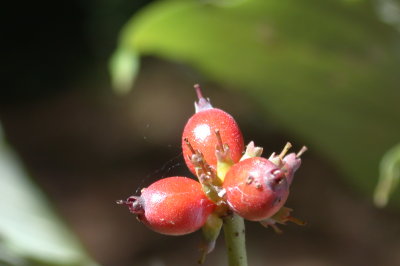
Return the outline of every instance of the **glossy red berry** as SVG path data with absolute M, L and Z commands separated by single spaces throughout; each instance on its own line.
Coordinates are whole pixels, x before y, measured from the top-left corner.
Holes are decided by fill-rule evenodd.
M 242 161 L 232 166 L 226 175 L 223 185 L 226 191 L 226 199 L 231 209 L 244 218 L 253 221 L 260 221 L 268 218 L 275 214 L 283 205 L 286 201 L 289 193 L 289 185 L 286 179 L 285 172 L 270 161 L 261 157 L 254 157 Z
M 195 105 L 196 107 L 196 113 L 190 118 L 185 126 L 182 136 L 182 148 L 185 161 L 192 173 L 196 174 L 195 169 L 190 159 L 192 152 L 185 141 L 187 138 L 194 150 L 198 150 L 202 153 L 205 160 L 211 167 L 215 169 L 217 164 L 217 159 L 215 154 L 217 145 L 219 144 L 215 131 L 218 129 L 223 143 L 228 145 L 230 152 L 230 156 L 234 163 L 238 162 L 242 155 L 244 148 L 244 142 L 243 137 L 238 125 L 232 116 L 222 110 L 212 107 L 209 101 L 202 96 L 199 85 L 194 88 L 196 88 L 199 100 Z
M 124 201 L 118 203 L 128 205 L 131 212 L 137 215 L 138 219 L 151 229 L 159 233 L 169 235 L 182 235 L 191 233 L 201 228 L 205 223 L 208 217 L 214 211 L 215 204 L 206 197 L 199 182 L 189 178 L 176 176 L 162 179 L 157 181 L 148 187 L 143 189 L 140 197 L 133 196 Z

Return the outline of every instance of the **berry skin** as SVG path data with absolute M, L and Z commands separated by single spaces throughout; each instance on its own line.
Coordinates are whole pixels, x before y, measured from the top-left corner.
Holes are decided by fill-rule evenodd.
M 261 157 L 255 157 L 241 161 L 230 168 L 225 177 L 223 185 L 226 191 L 226 199 L 231 209 L 244 218 L 253 221 L 260 221 L 268 218 L 275 214 L 286 202 L 289 192 L 289 185 L 285 176 L 285 172 L 270 161 Z
M 202 153 L 205 160 L 215 171 L 217 163 L 216 152 L 216 146 L 219 144 L 218 139 L 215 133 L 217 129 L 224 144 L 227 144 L 230 150 L 230 155 L 233 162 L 235 163 L 239 161 L 242 155 L 244 148 L 244 142 L 243 137 L 238 125 L 232 116 L 222 110 L 212 107 L 209 101 L 202 96 L 199 85 L 195 85 L 199 99 L 198 103 L 195 103 L 196 113 L 190 118 L 185 126 L 182 136 L 182 148 L 185 161 L 188 167 L 192 173 L 196 174 L 195 168 L 190 159 L 192 153 L 185 140 L 188 140 L 192 146 L 194 150 L 198 150 Z
M 159 233 L 167 235 L 182 235 L 191 233 L 201 228 L 205 223 L 208 217 L 214 211 L 215 204 L 206 197 L 199 182 L 185 177 L 176 176 L 162 179 L 155 182 L 148 187 L 143 189 L 140 197 L 133 196 L 124 201 L 120 201 L 117 203 L 128 205 L 131 212 L 137 215 L 138 219 L 151 229 Z

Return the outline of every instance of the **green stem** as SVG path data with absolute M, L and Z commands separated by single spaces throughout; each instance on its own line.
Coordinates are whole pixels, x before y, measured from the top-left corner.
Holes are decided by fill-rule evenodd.
M 247 259 L 245 243 L 245 227 L 243 218 L 235 214 L 234 215 L 224 218 L 223 222 L 223 226 L 226 246 L 228 255 L 229 266 L 247 266 Z

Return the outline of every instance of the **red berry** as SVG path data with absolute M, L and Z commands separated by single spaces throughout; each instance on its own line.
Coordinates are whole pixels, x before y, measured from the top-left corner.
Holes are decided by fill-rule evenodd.
M 217 164 L 217 159 L 215 153 L 216 147 L 219 143 L 215 131 L 219 130 L 221 138 L 223 143 L 228 145 L 230 150 L 230 155 L 234 163 L 239 161 L 242 155 L 244 148 L 244 142 L 243 137 L 238 125 L 232 116 L 222 110 L 212 107 L 209 101 L 204 98 L 201 93 L 200 88 L 197 84 L 195 87 L 198 94 L 199 102 L 195 103 L 196 109 L 196 113 L 190 118 L 185 126 L 182 136 L 182 148 L 185 161 L 191 172 L 195 174 L 195 169 L 189 158 L 192 154 L 191 150 L 186 143 L 185 138 L 189 141 L 194 150 L 198 150 L 202 153 L 205 160 L 214 170 Z
M 289 193 L 289 185 L 286 179 L 285 172 L 270 161 L 264 158 L 258 157 L 254 157 L 242 161 L 232 166 L 226 175 L 223 185 L 226 191 L 226 199 L 231 209 L 247 220 L 260 221 L 270 217 L 276 213 L 283 205 L 286 201 Z
M 162 179 L 155 182 L 148 187 L 143 189 L 140 197 L 130 196 L 127 201 L 119 201 L 120 204 L 124 203 L 128 205 L 131 212 L 137 215 L 140 220 L 151 229 L 159 233 L 169 235 L 182 235 L 191 233 L 201 228 L 204 224 L 209 216 L 215 208 L 215 204 L 206 197 L 199 182 L 189 178 L 176 176 Z

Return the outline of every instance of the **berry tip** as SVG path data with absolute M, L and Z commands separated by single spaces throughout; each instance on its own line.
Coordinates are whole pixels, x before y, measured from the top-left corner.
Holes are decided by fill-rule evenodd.
M 197 96 L 199 100 L 204 99 L 204 97 L 203 97 L 201 88 L 199 84 L 195 84 L 194 87 L 194 88 L 196 91 Z
M 116 200 L 116 204 L 120 205 L 124 204 L 124 200 Z

